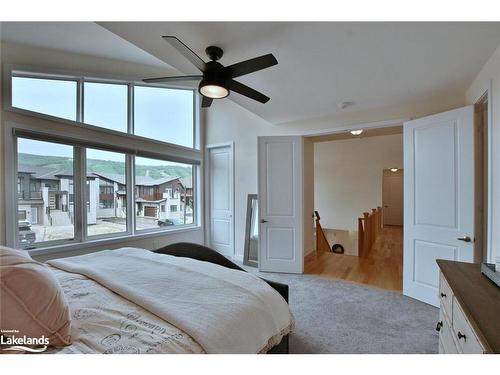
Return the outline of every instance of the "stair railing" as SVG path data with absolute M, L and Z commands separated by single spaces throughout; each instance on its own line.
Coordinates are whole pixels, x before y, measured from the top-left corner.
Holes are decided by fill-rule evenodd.
M 377 208 L 372 209 L 372 213 L 366 212 L 363 213 L 363 217 L 358 218 L 358 256 L 365 256 L 368 254 L 379 235 L 382 233 L 382 209 L 379 205 Z
M 316 231 L 316 252 L 330 252 L 330 246 L 325 234 L 321 226 L 320 221 L 320 216 L 318 212 L 319 211 L 315 211 Z

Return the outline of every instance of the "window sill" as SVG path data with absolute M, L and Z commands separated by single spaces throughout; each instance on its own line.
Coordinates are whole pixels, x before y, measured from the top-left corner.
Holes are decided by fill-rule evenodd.
M 132 235 L 128 234 L 122 236 L 89 240 L 85 242 L 65 243 L 65 244 L 50 246 L 28 250 L 29 254 L 33 256 L 53 254 L 79 250 L 100 246 L 111 245 L 128 241 L 134 241 L 144 239 L 166 236 L 173 234 L 177 234 L 187 232 L 192 232 L 201 230 L 201 226 L 197 225 L 191 225 L 189 226 L 185 226 L 181 228 L 165 230 L 153 231 Z

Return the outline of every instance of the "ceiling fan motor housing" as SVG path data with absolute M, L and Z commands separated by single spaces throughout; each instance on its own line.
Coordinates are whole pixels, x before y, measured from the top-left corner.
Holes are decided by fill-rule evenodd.
M 205 51 L 208 56 L 212 61 L 216 61 L 220 59 L 223 55 L 223 51 L 220 47 L 214 46 L 208 46 L 205 50 Z

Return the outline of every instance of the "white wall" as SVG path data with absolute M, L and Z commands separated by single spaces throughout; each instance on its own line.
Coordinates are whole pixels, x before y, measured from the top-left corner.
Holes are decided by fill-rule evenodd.
M 493 262 L 495 257 L 500 257 L 500 157 L 500 62 L 500 45 L 484 66 L 470 86 L 466 93 L 466 98 L 467 104 L 472 104 L 491 86 L 490 105 L 492 109 L 491 114 L 492 133 L 490 134 L 492 147 L 490 148 L 492 160 L 490 167 L 492 188 L 490 197 L 492 206 L 491 245 L 491 252 L 488 256 L 488 261 Z
M 348 230 L 357 230 L 357 218 L 362 216 L 362 212 L 370 212 L 373 207 L 382 206 L 382 183 L 383 169 L 392 167 L 403 168 L 403 134 L 397 134 L 391 135 L 322 142 L 316 143 L 314 149 L 314 183 L 315 209 L 319 211 L 321 218 L 321 224 L 325 228 Z
M 234 175 L 235 185 L 235 205 L 234 209 L 235 215 L 234 219 L 235 227 L 235 256 L 238 260 L 243 258 L 246 218 L 247 194 L 257 194 L 257 136 L 262 135 L 280 135 L 280 130 L 251 112 L 228 100 L 215 100 L 210 109 L 205 111 L 206 130 L 206 145 L 234 141 L 234 159 L 235 171 Z
M 111 75 L 135 78 L 168 75 L 170 69 L 163 69 L 156 67 L 85 55 L 69 53 L 62 51 L 38 48 L 29 46 L 1 42 L 0 47 L 0 61 L 4 64 L 13 64 L 60 70 L 75 71 L 85 73 L 93 73 L 97 75 Z M 78 251 L 58 253 L 37 257 L 42 260 L 57 257 L 75 255 L 105 249 L 132 246 L 153 249 L 171 243 L 184 241 L 200 243 L 204 241 L 204 232 L 202 228 L 190 231 L 165 235 L 152 238 L 129 241 L 100 246 L 86 247 Z M 17 122 L 24 121 L 21 115 L 2 111 L 0 113 L 1 123 L 0 134 L 0 245 L 6 244 L 5 232 L 5 220 L 6 214 L 5 209 L 4 174 L 4 122 L 9 120 Z

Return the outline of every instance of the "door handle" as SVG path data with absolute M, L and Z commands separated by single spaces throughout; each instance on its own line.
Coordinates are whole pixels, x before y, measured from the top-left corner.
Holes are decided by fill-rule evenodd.
M 267 223 L 268 221 L 264 219 L 260 219 L 262 220 L 259 222 L 263 223 Z
M 436 326 L 436 331 L 437 331 L 439 332 L 443 326 L 443 322 L 442 321 L 438 321 L 437 325 Z
M 465 236 L 457 238 L 458 240 L 466 242 L 471 242 L 471 238 L 468 236 Z

